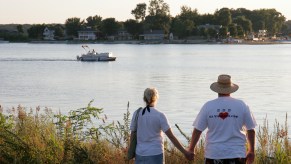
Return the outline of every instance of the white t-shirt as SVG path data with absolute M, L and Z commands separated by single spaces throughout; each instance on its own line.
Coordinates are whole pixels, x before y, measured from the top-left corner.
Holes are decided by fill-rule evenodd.
M 162 131 L 165 132 L 170 128 L 170 126 L 166 117 L 163 113 L 157 110 L 153 107 L 150 107 L 150 113 L 146 108 L 144 115 L 142 115 L 143 109 L 139 112 L 138 122 L 137 135 L 137 141 L 136 154 L 140 155 L 141 156 L 149 156 L 162 154 L 164 149 L 164 142 L 163 138 Z M 136 126 L 134 119 L 136 114 L 136 110 L 133 115 L 130 127 L 131 131 L 135 131 L 136 130 Z
M 257 125 L 252 113 L 250 112 L 249 108 L 243 101 L 229 97 L 218 97 L 218 98 L 208 102 L 203 106 L 193 124 L 196 129 L 203 131 L 208 128 L 206 135 L 205 158 L 216 159 L 239 158 L 245 158 L 246 154 L 246 150 L 245 146 L 246 140 L 246 135 L 243 129 L 249 130 L 254 129 Z

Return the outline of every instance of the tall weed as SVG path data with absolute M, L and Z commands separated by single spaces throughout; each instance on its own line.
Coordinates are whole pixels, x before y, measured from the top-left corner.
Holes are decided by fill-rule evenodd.
M 286 113 L 285 123 L 284 125 L 280 125 L 278 121 L 276 119 L 272 132 L 269 128 L 269 127 L 267 119 L 266 117 L 262 126 L 259 126 L 259 129 L 257 133 L 257 138 L 258 142 L 256 152 L 256 163 L 273 164 L 280 164 L 291 163 L 291 157 L 290 155 L 291 151 L 291 147 L 290 142 L 288 136 L 288 130 L 287 115 Z
M 20 105 L 16 108 L 12 108 L 10 114 L 2 114 L 3 109 L 0 105 L 0 163 L 8 164 L 13 163 L 72 163 L 95 163 L 106 164 L 133 163 L 133 160 L 129 161 L 126 158 L 127 148 L 129 144 L 131 114 L 129 111 L 129 102 L 128 102 L 126 111 L 123 116 L 123 121 L 118 121 L 108 122 L 106 115 L 103 115 L 103 108 L 91 107 L 92 100 L 86 107 L 71 111 L 66 115 L 59 113 L 55 114 L 47 108 L 42 113 L 39 107 L 28 110 Z M 291 163 L 290 155 L 291 151 L 291 147 L 288 135 L 287 113 L 286 115 L 285 125 L 281 125 L 276 121 L 271 131 L 266 117 L 264 123 L 259 128 L 256 135 L 257 139 L 256 156 L 255 163 L 262 164 L 280 164 Z M 166 138 L 165 147 L 165 160 L 167 164 L 186 163 L 203 163 L 204 159 L 204 137 L 203 135 L 195 149 L 195 161 L 187 161 L 182 153 L 180 153 Z M 186 135 L 178 125 L 175 125 L 181 134 L 187 141 L 186 146 L 189 145 L 191 137 Z

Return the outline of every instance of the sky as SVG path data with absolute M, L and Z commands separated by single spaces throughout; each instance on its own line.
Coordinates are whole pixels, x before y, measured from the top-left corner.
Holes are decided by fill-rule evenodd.
M 113 17 L 118 21 L 124 21 L 128 19 L 135 19 L 131 12 L 139 3 L 144 3 L 149 4 L 149 0 L 0 0 L 0 24 L 36 24 L 65 23 L 66 19 L 74 17 L 81 18 L 81 20 L 86 19 L 87 17 L 96 15 L 100 16 L 104 19 Z M 267 8 L 274 8 L 285 16 L 287 20 L 291 20 L 291 0 L 164 0 L 165 3 L 169 4 L 171 16 L 175 16 L 179 14 L 181 10 L 181 6 L 187 6 L 193 9 L 197 9 L 199 14 L 203 14 L 208 13 L 213 14 L 216 9 L 220 9 L 224 7 L 236 9 L 239 8 L 245 8 L 251 10 Z

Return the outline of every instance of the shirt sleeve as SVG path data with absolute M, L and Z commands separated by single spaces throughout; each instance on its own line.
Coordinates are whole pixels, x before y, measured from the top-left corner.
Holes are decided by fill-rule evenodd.
M 163 132 L 166 132 L 170 127 L 167 117 L 166 118 L 165 114 L 161 113 L 160 116 L 160 120 L 161 128 Z
M 245 125 L 247 130 L 249 130 L 254 129 L 257 125 L 257 124 L 252 112 L 250 110 L 248 106 L 246 104 L 246 110 L 245 115 L 244 119 L 245 117 Z
M 137 113 L 137 111 L 135 111 L 132 116 L 130 127 L 131 132 L 132 131 L 136 131 L 137 129 L 136 124 L 135 120 L 136 122 L 135 118 Z
M 193 123 L 193 125 L 196 129 L 200 131 L 204 131 L 208 126 L 207 119 L 207 114 L 206 105 L 204 105 L 201 109 Z

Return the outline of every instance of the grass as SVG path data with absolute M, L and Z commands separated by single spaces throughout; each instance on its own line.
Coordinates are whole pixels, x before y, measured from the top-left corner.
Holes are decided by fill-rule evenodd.
M 130 131 L 129 127 L 130 123 L 129 102 L 127 105 L 127 109 L 123 117 L 123 122 L 116 121 L 108 123 L 107 116 L 103 113 L 103 109 L 91 106 L 92 100 L 87 107 L 70 111 L 66 116 L 60 113 L 56 114 L 46 107 L 43 112 L 39 107 L 29 110 L 21 106 L 16 108 L 12 108 L 8 114 L 3 114 L 3 109 L 0 105 L 0 163 L 13 163 L 17 164 L 26 163 L 64 163 L 105 164 L 134 163 L 126 159 L 126 152 L 129 140 Z M 260 125 L 257 132 L 256 155 L 255 163 L 262 164 L 280 164 L 291 163 L 291 147 L 288 135 L 287 113 L 286 116 L 285 124 L 281 125 L 276 121 L 271 130 L 266 117 L 263 125 Z M 189 162 L 184 157 L 171 143 L 166 140 L 165 145 L 165 160 L 167 164 L 188 163 L 203 163 L 204 150 L 204 138 L 201 138 L 195 150 L 195 161 Z M 191 136 L 187 136 L 177 124 L 176 127 L 189 143 Z

